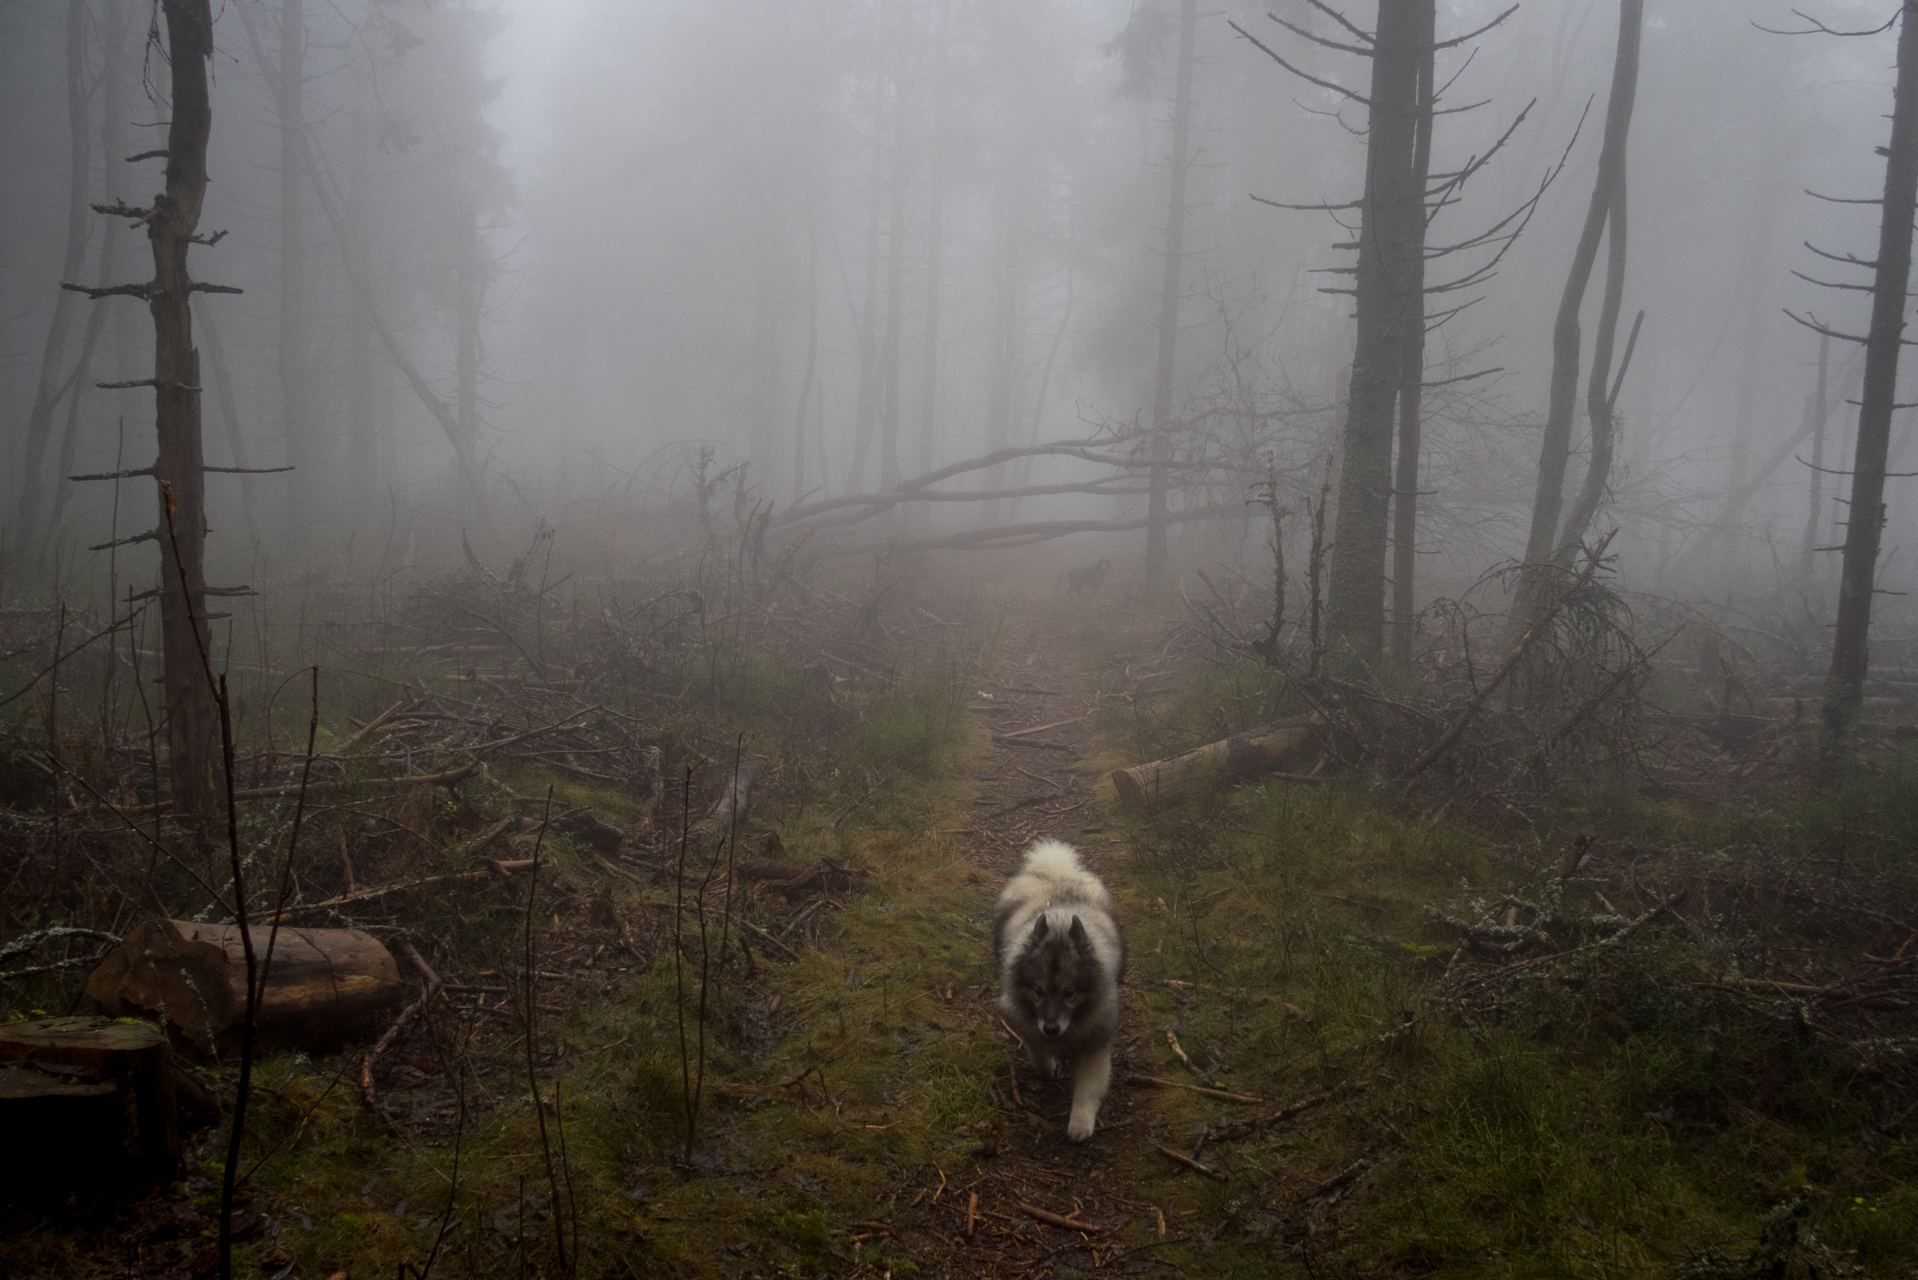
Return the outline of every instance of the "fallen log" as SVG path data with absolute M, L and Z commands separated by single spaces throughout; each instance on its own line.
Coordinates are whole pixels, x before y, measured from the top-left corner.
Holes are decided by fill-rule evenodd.
M 84 992 L 107 1016 L 153 1017 L 203 1054 L 238 1043 L 246 1013 L 246 962 L 237 926 L 156 919 L 135 927 L 90 975 Z M 360 930 L 279 928 L 256 1013 L 256 1034 L 259 1044 L 325 1050 L 380 1029 L 406 996 L 393 957 L 377 939 Z M 266 951 L 266 928 L 255 927 L 255 945 L 263 963 Z
M 866 877 L 862 871 L 823 858 L 807 867 L 765 859 L 743 859 L 734 866 L 734 873 L 740 880 L 760 883 L 790 901 L 816 894 L 845 894 L 864 888 Z
M 1316 752 L 1329 751 L 1326 720 L 1315 713 L 1284 719 L 1173 757 L 1115 771 L 1111 774 L 1121 808 L 1138 815 L 1164 810 L 1225 780 L 1244 780 L 1297 768 Z
M 436 785 L 452 789 L 459 783 L 486 770 L 484 761 L 476 760 L 459 767 L 434 774 L 391 776 L 304 784 L 290 783 L 258 788 L 234 790 L 233 797 L 236 801 L 287 797 L 303 793 L 307 795 L 357 788 L 411 787 Z M 152 804 L 120 807 L 118 811 L 123 814 L 141 814 L 169 810 L 174 802 L 169 797 Z
M 181 1153 L 175 1075 L 166 1036 L 152 1024 L 95 1017 L 63 1017 L 0 1027 L 0 1112 L 0 1128 L 14 1157 L 0 1162 L 0 1202 L 54 1204 L 73 1200 L 83 1209 L 167 1179 L 177 1171 Z

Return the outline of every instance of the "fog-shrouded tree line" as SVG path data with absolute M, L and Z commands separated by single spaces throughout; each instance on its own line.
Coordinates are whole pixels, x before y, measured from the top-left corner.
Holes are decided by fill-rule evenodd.
M 180 312 L 199 381 L 168 383 L 139 293 L 174 111 L 175 8 L 109 0 L 21 0 L 1 13 L 0 416 L 10 440 L 2 587 L 10 604 L 68 596 L 127 602 L 165 584 L 155 399 L 192 397 L 206 466 L 206 583 L 240 601 L 449 549 L 501 556 L 539 522 L 615 521 L 729 475 L 763 531 L 822 556 L 1015 547 L 1070 537 L 1058 557 L 1111 555 L 1157 604 L 1214 562 L 1261 572 L 1276 509 L 1296 577 L 1313 520 L 1326 517 L 1327 625 L 1357 652 L 1411 659 L 1424 606 L 1517 559 L 1510 633 L 1603 536 L 1621 584 L 1684 601 L 1791 600 L 1833 664 L 1835 725 L 1856 711 L 1870 636 L 1904 634 L 1912 418 L 1897 390 L 1909 247 L 1881 234 L 1910 195 L 1899 0 L 1834 0 L 1804 17 L 1768 0 L 1404 0 L 1199 4 L 1194 0 L 578 0 L 560 12 L 497 0 L 244 0 L 211 9 L 206 186 L 188 270 L 202 290 Z

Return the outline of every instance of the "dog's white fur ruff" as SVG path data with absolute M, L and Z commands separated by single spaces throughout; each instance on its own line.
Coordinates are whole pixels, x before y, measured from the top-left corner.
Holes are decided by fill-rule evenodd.
M 1112 1052 L 1118 1029 L 1125 954 L 1123 934 L 1111 914 L 1111 898 L 1101 881 L 1081 864 L 1074 847 L 1056 840 L 1040 839 L 1028 849 L 1022 870 L 1007 883 L 997 902 L 994 933 L 1001 990 L 999 1009 L 1024 1044 L 1034 1065 L 1052 1076 L 1069 1065 L 1075 1085 L 1066 1136 L 1077 1142 L 1090 1137 L 1110 1081 Z M 1014 993 L 1014 965 L 1030 945 L 1038 922 L 1045 919 L 1048 931 L 1069 932 L 1075 916 L 1084 929 L 1099 972 L 1092 1009 L 1075 1018 L 1061 1034 L 1047 1036 L 1021 1006 Z

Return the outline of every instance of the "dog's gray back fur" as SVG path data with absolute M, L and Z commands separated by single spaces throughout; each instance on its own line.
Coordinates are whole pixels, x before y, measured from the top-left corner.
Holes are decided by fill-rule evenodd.
M 1089 1136 L 1108 1082 L 1112 1047 L 1117 1032 L 1126 960 L 1124 934 L 1111 913 L 1111 900 L 1103 884 L 1080 864 L 1073 848 L 1057 841 L 1039 840 L 1028 850 L 1022 871 L 1006 884 L 995 910 L 993 937 L 1001 989 L 999 1007 L 1007 1022 L 1023 1041 L 1035 1065 L 1050 1072 L 1071 1068 L 1075 1079 L 1075 1095 L 1068 1135 L 1076 1140 Z

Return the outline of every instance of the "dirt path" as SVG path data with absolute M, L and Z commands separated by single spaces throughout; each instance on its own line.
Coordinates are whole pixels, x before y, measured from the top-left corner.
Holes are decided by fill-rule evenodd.
M 974 1171 L 939 1197 L 964 1213 L 978 1197 L 964 1256 L 951 1258 L 951 1275 L 990 1277 L 1082 1273 L 1126 1258 L 1126 1272 L 1155 1270 L 1147 1261 L 1174 1210 L 1160 1209 L 1154 1194 L 1138 1185 L 1137 1173 L 1164 1139 L 1140 1089 L 1129 1085 L 1142 1032 L 1138 1003 L 1130 993 L 1112 1080 L 1093 1139 L 1078 1145 L 1063 1137 L 1072 1082 L 1042 1078 L 1024 1059 L 993 1008 L 996 990 L 981 992 L 976 1014 L 1006 1046 L 1008 1067 L 993 1085 L 997 1114 Z M 992 734 L 992 744 L 973 775 L 972 815 L 960 833 L 969 859 L 993 890 L 1017 869 L 1025 848 L 1039 836 L 1067 840 L 1122 901 L 1127 889 L 1121 840 L 1110 832 L 1098 774 L 1085 761 L 1099 750 L 1091 719 L 1100 697 L 1085 671 L 1079 641 L 1050 618 L 1040 602 L 1026 604 L 1012 620 L 1014 628 L 997 681 L 973 687 L 970 707 Z M 1085 1231 L 1046 1221 L 1042 1213 L 1086 1223 Z

